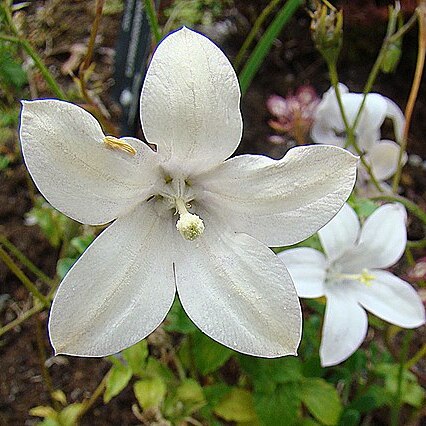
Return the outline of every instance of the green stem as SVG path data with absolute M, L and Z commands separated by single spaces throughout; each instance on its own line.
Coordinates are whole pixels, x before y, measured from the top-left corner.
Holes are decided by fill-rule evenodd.
M 370 166 L 365 159 L 363 153 L 360 149 L 355 138 L 355 127 L 350 125 L 345 113 L 342 99 L 339 87 L 339 80 L 337 70 L 335 63 L 329 62 L 327 64 L 328 66 L 331 84 L 335 91 L 337 101 L 342 119 L 344 124 L 347 137 L 347 142 L 345 147 L 349 146 L 353 146 L 356 152 L 360 156 L 360 160 L 370 177 L 371 181 L 378 190 L 379 192 L 383 192 L 383 190 L 376 178 Z
M 43 310 L 45 306 L 41 304 L 35 304 L 32 308 L 28 310 L 15 319 L 16 320 L 11 321 L 2 327 L 0 329 L 0 336 L 1 336 L 7 332 L 18 326 L 23 322 L 30 318 L 31 317 L 35 314 Z
M 79 413 L 78 416 L 79 419 L 91 408 L 96 401 L 102 394 L 106 386 L 106 383 L 111 372 L 111 370 L 109 370 L 105 375 L 93 393 L 90 398 L 83 402 L 82 408 L 81 408 Z
M 401 398 L 402 394 L 402 386 L 404 375 L 406 359 L 408 354 L 410 342 L 413 334 L 413 330 L 408 330 L 405 335 L 403 340 L 402 347 L 400 355 L 400 359 L 399 366 L 397 382 L 397 390 L 396 390 L 394 403 L 391 410 L 391 426 L 398 426 L 399 420 L 400 409 L 402 404 Z
M 159 43 L 162 37 L 161 31 L 158 23 L 157 14 L 154 4 L 153 0 L 143 0 L 145 9 L 150 26 L 152 32 L 155 40 L 157 44 Z
M 405 365 L 405 368 L 409 369 L 413 367 L 418 362 L 426 356 L 426 344 L 423 344 L 423 345 L 410 360 L 407 361 Z
M 50 278 L 42 271 L 29 260 L 18 248 L 3 235 L 0 234 L 0 245 L 2 245 L 14 256 L 15 256 L 18 261 L 41 280 L 45 283 L 52 287 L 56 282 Z
M 411 241 L 407 241 L 407 247 L 409 247 L 413 249 L 424 248 L 426 247 L 426 239 L 422 239 L 422 240 Z
M 422 5 L 417 8 L 415 15 L 418 17 L 419 26 L 418 39 L 418 50 L 415 73 L 409 97 L 405 111 L 405 125 L 399 153 L 397 170 L 393 178 L 392 187 L 393 192 L 397 192 L 402 173 L 402 169 L 404 164 L 403 159 L 404 153 L 406 149 L 408 141 L 408 135 L 415 103 L 416 102 L 422 77 L 425 62 L 426 48 L 426 6 Z
M 417 217 L 426 225 L 426 213 L 419 207 L 414 203 L 406 198 L 395 194 L 396 195 L 381 195 L 370 198 L 373 200 L 385 201 L 394 202 L 398 202 L 405 206 L 411 213 Z
M 6 21 L 9 28 L 15 37 L 8 40 L 14 42 L 19 42 L 19 43 L 25 51 L 33 60 L 35 64 L 41 73 L 43 77 L 56 97 L 60 99 L 66 100 L 66 96 L 57 83 L 52 75 L 44 64 L 40 57 L 32 47 L 28 41 L 22 37 L 19 31 L 15 25 L 13 21 L 12 16 L 8 7 L 0 4 L 0 10 L 3 11 Z
M 0 258 L 14 275 L 18 278 L 27 289 L 30 292 L 38 299 L 42 302 L 44 306 L 49 307 L 50 303 L 48 299 L 43 295 L 40 292 L 34 284 L 22 271 L 14 262 L 4 249 L 0 247 Z
M 252 43 L 256 35 L 258 34 L 261 27 L 264 22 L 281 0 L 271 0 L 269 4 L 266 6 L 258 17 L 240 49 L 235 59 L 234 64 L 235 69 L 239 68 L 244 57 L 248 49 Z

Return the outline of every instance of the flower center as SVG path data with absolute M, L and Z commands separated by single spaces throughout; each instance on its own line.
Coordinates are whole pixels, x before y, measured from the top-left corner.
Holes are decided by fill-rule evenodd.
M 176 227 L 184 239 L 192 241 L 199 237 L 203 233 L 205 228 L 204 224 L 202 220 L 198 215 L 189 213 L 186 205 L 184 201 L 180 198 L 176 198 L 175 203 L 177 211 L 180 217 L 176 224 Z

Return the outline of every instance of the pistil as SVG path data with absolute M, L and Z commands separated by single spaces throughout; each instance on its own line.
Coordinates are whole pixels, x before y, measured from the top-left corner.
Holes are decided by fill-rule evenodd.
M 204 224 L 202 220 L 198 215 L 189 213 L 186 206 L 184 201 L 180 198 L 176 198 L 175 203 L 177 211 L 180 217 L 176 224 L 176 227 L 184 239 L 192 241 L 199 237 L 203 233 L 205 228 Z

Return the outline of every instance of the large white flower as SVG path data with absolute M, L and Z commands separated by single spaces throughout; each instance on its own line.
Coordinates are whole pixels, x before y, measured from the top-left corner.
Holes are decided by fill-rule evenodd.
M 397 169 L 400 147 L 398 143 L 390 140 L 381 140 L 381 127 L 386 117 L 393 121 L 395 138 L 400 143 L 405 121 L 402 111 L 392 100 L 376 93 L 369 93 L 367 97 L 355 132 L 356 140 L 359 147 L 365 154 L 365 160 L 370 166 L 376 179 L 380 182 L 388 179 L 393 176 Z M 345 147 L 346 142 L 345 127 L 334 88 L 332 86 L 323 96 L 322 100 L 317 108 L 313 126 L 311 132 L 311 136 L 315 143 L 328 144 Z M 339 82 L 339 88 L 344 109 L 347 120 L 352 125 L 356 118 L 360 106 L 365 96 L 361 93 L 350 93 L 346 86 Z M 364 181 L 369 178 L 366 172 L 362 167 L 360 171 Z M 353 147 L 347 147 L 354 153 Z M 403 160 L 406 161 L 406 155 Z
M 366 335 L 368 324 L 364 308 L 386 321 L 404 328 L 415 328 L 425 323 L 425 312 L 420 298 L 410 285 L 384 269 L 396 263 L 403 254 L 407 239 L 405 223 L 406 215 L 404 207 L 399 204 L 389 204 L 380 207 L 368 218 L 361 229 L 357 215 L 349 205 L 345 204 L 341 211 L 325 226 L 318 232 L 325 254 L 311 248 L 296 248 L 281 252 L 279 256 L 285 263 L 295 284 L 299 297 L 314 298 L 325 296 L 327 300 L 320 351 L 321 362 L 323 366 L 335 365 L 347 359 L 362 343 Z
M 300 340 L 301 316 L 298 298 L 287 269 L 266 245 L 293 244 L 311 235 L 334 216 L 351 192 L 355 179 L 356 157 L 341 148 L 316 146 L 293 149 L 280 162 L 261 156 L 245 155 L 226 160 L 236 149 L 242 134 L 239 85 L 234 70 L 222 52 L 204 36 L 184 28 L 168 36 L 158 47 L 149 66 L 141 95 L 142 126 L 147 140 L 156 146 L 156 151 L 137 139 L 105 137 L 96 119 L 82 109 L 72 104 L 55 100 L 42 100 L 23 103 L 20 135 L 25 162 L 38 188 L 54 207 L 84 224 L 103 224 L 115 220 L 93 243 L 64 278 L 54 299 L 49 322 L 50 338 L 57 353 L 91 356 L 102 356 L 119 351 L 143 339 L 162 322 L 173 302 L 176 290 L 188 315 L 201 330 L 222 344 L 244 353 L 268 357 L 295 353 Z

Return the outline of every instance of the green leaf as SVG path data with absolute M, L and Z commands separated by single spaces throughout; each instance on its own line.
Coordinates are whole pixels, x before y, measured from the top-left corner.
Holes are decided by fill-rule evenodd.
M 348 408 L 350 409 L 345 410 L 341 416 L 339 423 L 340 426 L 357 426 L 360 424 L 361 420 L 361 416 L 359 412 L 357 410 Z
M 353 196 L 347 201 L 350 205 L 355 211 L 360 218 L 365 218 L 369 216 L 379 207 L 377 203 L 368 199 L 362 198 L 358 198 L 354 196 Z
M 75 403 L 66 407 L 60 412 L 59 417 L 59 422 L 61 426 L 75 426 L 77 423 L 78 417 L 83 407 L 83 403 Z
M 256 413 L 254 409 L 254 403 L 252 394 L 246 390 L 238 388 L 233 388 L 229 393 L 224 396 L 214 409 L 214 413 L 227 421 L 248 422 L 256 419 Z
M 208 374 L 216 370 L 226 363 L 233 354 L 232 350 L 214 341 L 201 332 L 197 331 L 193 336 L 192 345 L 193 356 L 195 365 L 202 375 Z
M 272 393 L 268 392 L 255 392 L 254 394 L 255 408 L 259 418 L 264 426 L 275 426 L 282 425 L 291 426 L 296 424 L 300 420 L 299 416 L 300 400 L 298 389 L 299 384 L 290 382 L 285 384 L 278 384 Z
M 0 50 L 0 81 L 9 86 L 12 86 L 19 89 L 23 87 L 27 82 L 27 76 L 21 65 L 13 58 L 11 54 L 4 49 Z
M 194 333 L 197 329 L 196 327 L 188 317 L 182 307 L 177 297 L 173 304 L 171 309 L 168 314 L 166 319 L 164 329 L 171 332 L 176 332 L 186 334 Z
M 71 239 L 70 244 L 73 248 L 77 250 L 78 254 L 82 254 L 94 240 L 95 236 L 92 234 L 88 234 Z
M 148 357 L 148 361 L 147 362 L 145 371 L 145 375 L 151 378 L 160 377 L 165 383 L 175 381 L 175 377 L 172 371 L 167 367 L 156 359 L 152 357 Z
M 149 408 L 156 407 L 160 406 L 162 403 L 166 394 L 167 390 L 166 384 L 164 382 L 160 377 L 154 377 L 137 381 L 134 385 L 134 392 L 140 406 L 145 410 Z
M 300 6 L 303 2 L 303 0 L 287 0 L 287 1 L 277 14 L 259 41 L 246 63 L 239 76 L 241 91 L 244 94 L 247 90 L 251 82 L 267 55 L 273 43 L 278 36 L 282 29 Z
M 54 399 L 59 402 L 63 405 L 66 405 L 67 403 L 67 399 L 65 394 L 61 389 L 57 389 L 53 391 L 51 395 L 53 399 Z
M 318 378 L 310 378 L 304 380 L 301 384 L 300 393 L 302 401 L 306 406 L 313 416 L 325 425 L 335 425 L 339 420 L 342 410 L 342 404 L 334 386 L 322 379 Z
M 106 387 L 103 398 L 105 404 L 109 402 L 112 398 L 119 394 L 128 384 L 132 376 L 132 370 L 129 366 L 116 362 L 108 374 L 106 383 Z
M 46 418 L 53 418 L 53 419 L 57 418 L 57 413 L 52 407 L 48 406 L 39 406 L 32 408 L 28 411 L 31 416 L 34 416 Z
M 149 353 L 148 350 L 148 345 L 146 340 L 143 340 L 138 343 L 130 347 L 122 352 L 124 359 L 126 360 L 134 375 L 143 375 L 145 371 L 146 361 Z
M 257 391 L 271 392 L 275 389 L 275 384 L 302 380 L 303 377 L 301 369 L 301 361 L 296 357 L 289 356 L 275 359 L 263 359 L 244 355 L 239 356 L 241 368 L 252 378 Z
M 185 403 L 200 403 L 205 401 L 203 390 L 199 383 L 193 379 L 185 379 L 179 386 L 176 391 L 176 395 L 179 400 Z
M 366 390 L 364 394 L 358 397 L 351 403 L 350 407 L 361 413 L 366 413 L 372 411 L 381 407 L 392 401 L 387 392 L 384 392 L 383 387 L 373 384 Z
M 70 258 L 66 257 L 68 258 L 63 258 L 58 260 L 57 264 L 56 269 L 58 276 L 62 279 L 71 268 L 76 261 L 78 259 L 74 258 Z

